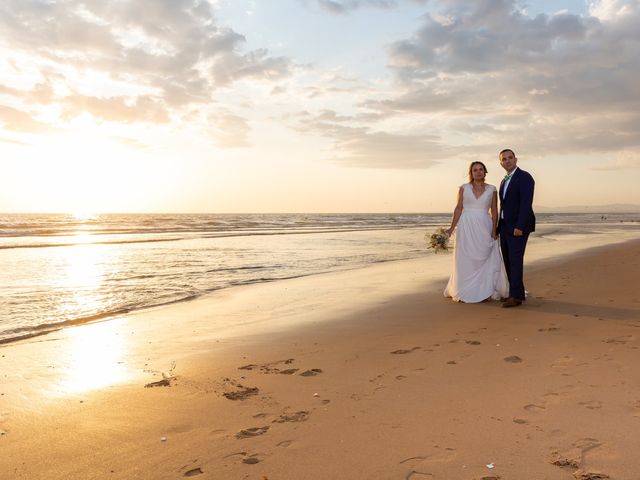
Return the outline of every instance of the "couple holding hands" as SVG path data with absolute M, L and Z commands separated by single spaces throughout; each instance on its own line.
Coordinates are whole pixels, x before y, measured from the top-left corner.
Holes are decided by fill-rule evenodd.
M 535 181 L 531 175 L 517 166 L 518 159 L 512 149 L 504 149 L 499 154 L 500 164 L 507 173 L 498 188 L 485 182 L 487 170 L 483 162 L 473 161 L 469 168 L 469 182 L 460 187 L 451 225 L 447 232 L 450 236 L 456 231 L 456 240 L 452 273 L 444 292 L 445 296 L 459 302 L 476 303 L 492 298 L 502 300 L 502 308 L 518 307 L 525 299 L 525 289 L 523 281 L 523 266 L 524 254 L 529 234 L 535 230 L 535 216 L 532 207 Z

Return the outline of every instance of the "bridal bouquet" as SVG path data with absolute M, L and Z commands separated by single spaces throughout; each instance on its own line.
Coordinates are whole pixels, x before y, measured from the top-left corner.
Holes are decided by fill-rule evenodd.
M 430 235 L 427 233 L 425 236 L 430 249 L 434 249 L 435 253 L 438 253 L 438 251 L 448 251 L 449 247 L 449 236 L 446 230 L 442 227 L 439 227 L 434 233 Z

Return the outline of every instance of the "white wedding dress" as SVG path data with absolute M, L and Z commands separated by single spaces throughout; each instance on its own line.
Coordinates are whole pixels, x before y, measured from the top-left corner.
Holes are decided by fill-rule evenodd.
M 489 298 L 497 299 L 508 297 L 509 288 L 506 274 L 499 249 L 499 242 L 491 237 L 492 221 L 490 214 L 490 207 L 496 187 L 487 184 L 484 193 L 476 199 L 471 184 L 464 184 L 463 189 L 463 210 L 458 222 L 455 234 L 453 269 L 448 283 L 444 291 L 444 297 L 450 297 L 455 301 L 467 303 L 477 303 Z

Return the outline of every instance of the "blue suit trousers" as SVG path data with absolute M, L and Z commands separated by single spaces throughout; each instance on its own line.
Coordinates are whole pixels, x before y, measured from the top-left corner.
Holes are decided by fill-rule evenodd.
M 500 243 L 501 249 L 509 284 L 509 296 L 516 299 L 521 300 L 525 300 L 525 289 L 523 281 L 524 265 L 524 254 L 529 234 L 525 234 L 520 237 L 513 236 L 513 228 L 508 229 L 503 224 L 500 229 Z

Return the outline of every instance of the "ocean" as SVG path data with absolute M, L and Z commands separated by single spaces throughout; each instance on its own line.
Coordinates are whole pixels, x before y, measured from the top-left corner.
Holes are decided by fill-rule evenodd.
M 80 218 L 62 214 L 0 214 L 0 343 L 45 333 L 65 326 L 99 320 L 141 309 L 192 299 L 220 289 L 357 268 L 376 263 L 434 255 L 425 242 L 425 235 L 450 222 L 450 213 L 438 214 L 109 214 Z M 640 214 L 539 214 L 539 228 L 530 240 L 540 242 L 589 235 L 640 234 Z

